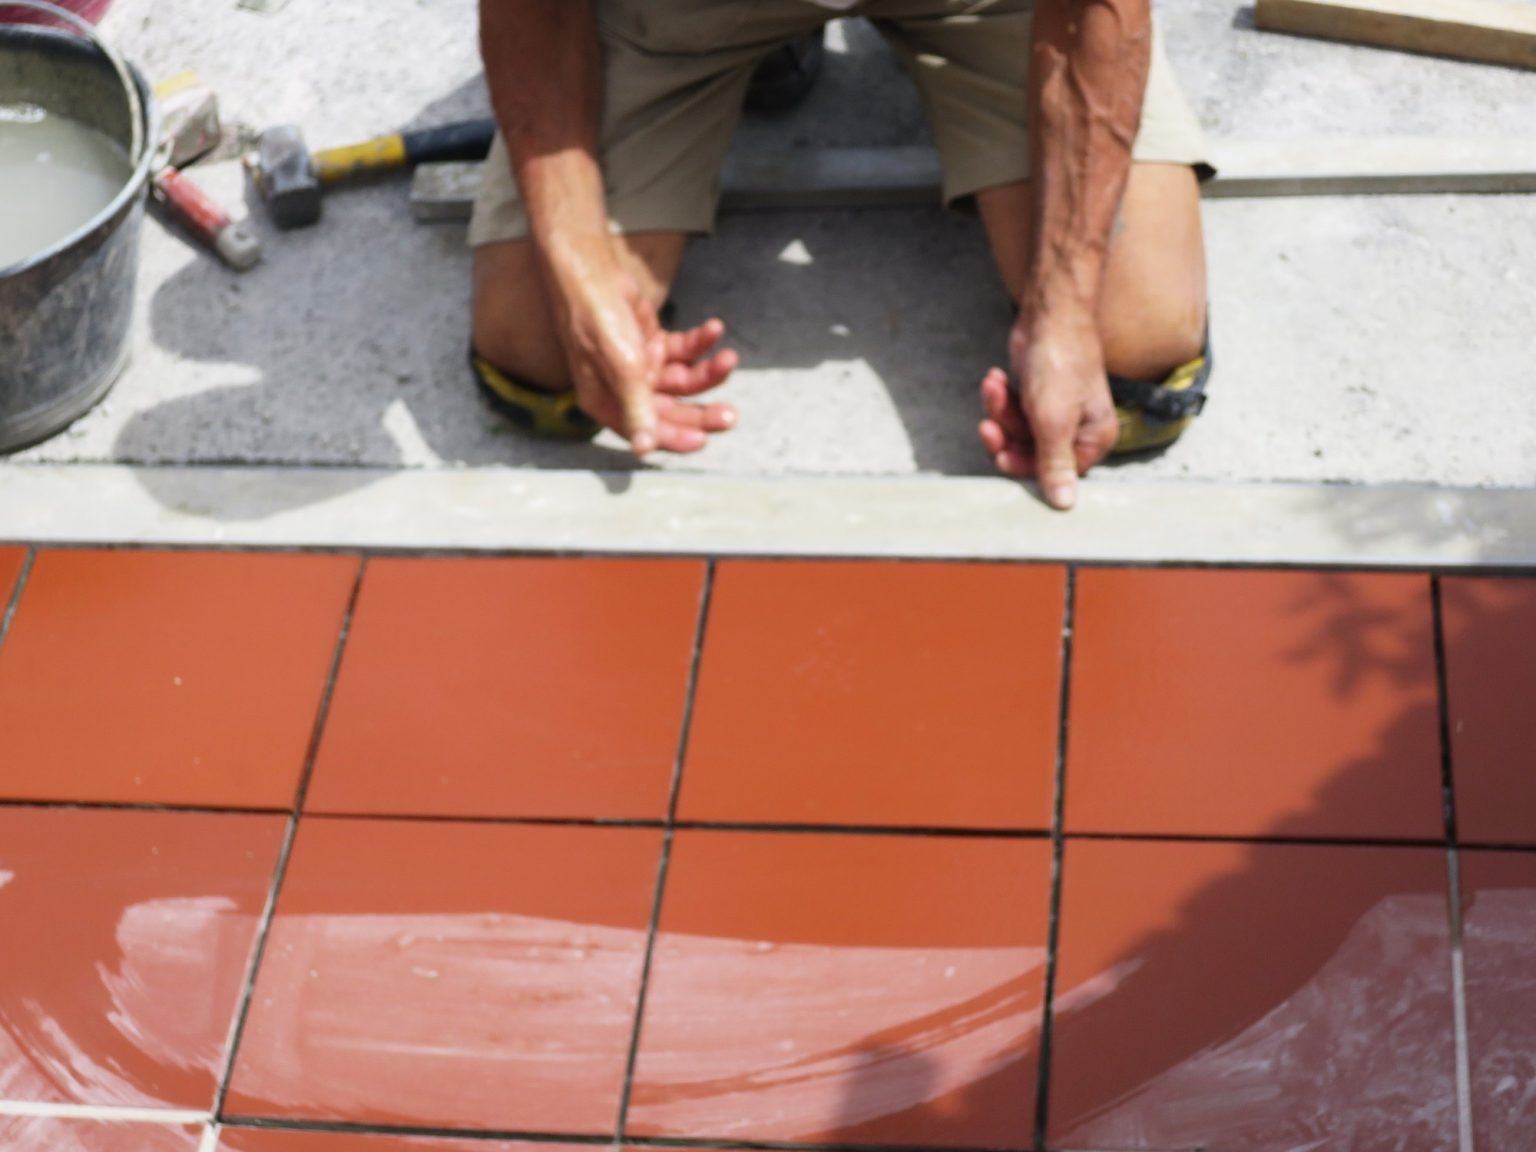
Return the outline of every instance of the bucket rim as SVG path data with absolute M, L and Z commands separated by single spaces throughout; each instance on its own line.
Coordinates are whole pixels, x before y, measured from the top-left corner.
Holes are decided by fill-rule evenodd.
M 139 90 L 143 143 L 139 160 L 124 185 L 109 203 L 84 223 L 61 239 L 16 263 L 0 266 L 0 281 L 23 273 L 50 260 L 74 246 L 121 211 L 146 188 L 155 162 L 160 127 L 159 106 L 152 89 L 139 69 L 132 62 L 124 61 L 125 65 Z M 15 25 L 9 27 L 25 27 L 30 35 L 58 37 L 62 39 L 79 40 L 84 38 L 54 29 L 29 25 Z M 6 25 L 0 25 L 0 44 L 5 40 Z

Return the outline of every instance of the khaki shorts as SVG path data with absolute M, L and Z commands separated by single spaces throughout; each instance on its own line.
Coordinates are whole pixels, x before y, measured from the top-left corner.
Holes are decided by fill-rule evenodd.
M 723 165 L 755 64 L 778 46 L 814 30 L 836 13 L 809 0 L 594 0 L 605 64 L 600 160 L 610 218 L 615 231 L 708 233 L 713 225 Z M 992 186 L 1028 179 L 1025 87 L 1032 15 L 1032 0 L 861 0 L 849 13 L 870 18 L 903 59 L 921 92 L 942 164 L 945 202 L 952 203 Z M 1192 165 L 1210 172 L 1204 135 L 1171 71 L 1155 26 L 1150 72 L 1134 159 Z M 520 239 L 528 230 L 503 141 L 498 136 L 489 157 L 469 230 L 474 245 Z

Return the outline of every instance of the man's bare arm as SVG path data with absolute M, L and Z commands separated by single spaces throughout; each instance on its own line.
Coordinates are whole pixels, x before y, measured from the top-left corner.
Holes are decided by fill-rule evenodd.
M 1096 312 L 1110 235 L 1129 172 L 1132 146 L 1138 129 L 1149 67 L 1151 31 L 1148 0 L 1039 0 L 1035 15 L 1030 94 L 1032 166 L 1035 214 L 1033 244 L 1023 306 L 1033 317 Z
M 504 135 L 533 236 L 549 272 L 558 282 L 580 277 L 592 263 L 611 259 L 602 182 L 597 160 L 601 88 L 598 44 L 590 0 L 483 0 L 481 7 L 481 46 L 493 107 Z
M 1138 128 L 1149 65 L 1151 32 L 1148 0 L 1041 0 L 1036 9 L 1031 64 L 1032 170 L 1035 216 L 1022 311 L 1025 409 L 1034 433 L 1039 477 L 1049 501 L 1060 508 L 1074 504 L 1077 474 L 1103 457 L 1112 447 L 1117 428 L 1105 378 L 1097 318 L 1104 269 L 1113 225 L 1129 173 L 1131 148 Z
M 1035 12 L 1029 89 L 1034 217 L 1020 319 L 1010 344 L 1026 425 L 1010 410 L 1003 374 L 991 374 L 983 387 L 989 414 L 982 433 L 1005 472 L 1037 474 L 1049 503 L 1065 509 L 1075 501 L 1077 475 L 1105 456 L 1116 438 L 1116 420 L 1105 376 L 1097 320 L 1106 257 L 1118 208 L 1129 174 L 1132 144 L 1138 129 L 1150 60 L 1151 23 L 1148 0 L 1038 0 Z
M 724 330 L 717 320 L 680 334 L 661 331 L 654 309 L 623 265 L 609 233 L 599 154 L 602 95 L 602 64 L 591 0 L 481 0 L 481 45 L 493 106 L 506 143 L 561 341 L 582 407 L 627 437 L 638 455 L 658 447 L 687 452 L 702 446 L 705 432 L 728 427 L 733 415 L 718 405 L 698 407 L 683 399 L 720 384 L 735 365 L 734 352 L 708 354 Z

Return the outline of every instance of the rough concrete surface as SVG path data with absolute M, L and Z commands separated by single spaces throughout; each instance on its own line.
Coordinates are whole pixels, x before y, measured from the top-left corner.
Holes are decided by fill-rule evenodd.
M 1182 442 L 1157 459 L 1107 470 L 1107 478 L 1314 479 L 1521 486 L 1536 483 L 1536 405 L 1532 405 L 1531 335 L 1536 295 L 1536 199 L 1432 196 L 1210 202 L 1207 206 L 1217 368 L 1208 413 Z M 472 396 L 465 367 L 469 258 L 459 226 L 418 226 L 407 212 L 405 181 L 334 192 L 317 230 L 276 234 L 249 205 L 268 248 L 263 265 L 239 277 L 152 222 L 146 227 L 135 362 L 105 406 L 19 460 L 221 461 L 396 466 L 505 464 L 569 468 L 629 466 L 615 439 L 578 447 L 533 444 L 507 428 Z M 984 473 L 989 466 L 975 439 L 975 382 L 1003 353 L 1009 314 L 976 222 L 935 209 L 730 217 L 691 250 L 675 294 L 684 321 L 721 314 L 745 363 L 724 394 L 742 408 L 741 427 L 696 457 L 658 461 L 655 467 L 739 473 Z M 219 88 L 227 117 L 256 125 L 297 121 L 315 146 L 484 111 L 471 0 L 295 0 L 274 15 L 238 8 L 234 0 L 119 0 L 105 27 L 152 77 L 193 66 Z M 1251 28 L 1251 10 L 1224 0 L 1176 0 L 1159 6 L 1171 53 L 1200 114 L 1215 134 L 1238 136 L 1529 133 L 1536 122 L 1536 74 L 1264 34 Z M 912 143 L 923 138 L 921 103 L 869 24 L 840 22 L 820 88 L 793 116 L 744 124 L 738 147 Z M 235 164 L 204 166 L 197 178 L 227 200 L 250 199 Z

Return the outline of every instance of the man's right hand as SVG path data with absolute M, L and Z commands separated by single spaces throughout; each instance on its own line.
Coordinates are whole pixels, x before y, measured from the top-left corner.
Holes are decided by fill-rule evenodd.
M 713 351 L 726 330 L 719 319 L 711 319 L 690 330 L 674 332 L 662 328 L 656 311 L 631 277 L 614 262 L 601 273 L 580 277 L 573 289 L 558 294 L 557 320 L 580 405 L 591 417 L 628 439 L 637 457 L 658 449 L 684 454 L 704 448 L 709 434 L 730 429 L 736 423 L 736 410 L 727 404 L 694 402 L 690 399 L 716 387 L 738 366 L 738 356 L 732 349 Z
M 1105 372 L 1099 331 L 1090 313 L 1080 309 L 1055 318 L 1037 317 L 1031 322 L 1021 315 L 1010 336 L 1010 358 L 1019 392 L 1010 390 L 1008 374 L 999 368 L 991 369 L 982 382 L 981 394 L 986 415 L 979 433 L 1000 472 L 1009 476 L 1038 478 L 1047 503 L 1059 510 L 1069 510 L 1076 502 L 1078 476 L 1108 456 L 1118 434 L 1118 421 Z
M 627 438 L 638 456 L 657 449 L 688 453 L 703 448 L 710 433 L 732 428 L 736 416 L 730 406 L 689 401 L 723 382 L 738 363 L 734 351 L 712 352 L 725 330 L 717 319 L 683 332 L 663 331 L 654 306 L 641 292 L 609 234 L 603 182 L 598 162 L 601 100 L 601 56 L 591 0 L 481 0 L 481 39 L 487 82 L 524 204 L 579 405 L 593 418 Z

